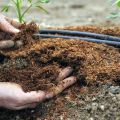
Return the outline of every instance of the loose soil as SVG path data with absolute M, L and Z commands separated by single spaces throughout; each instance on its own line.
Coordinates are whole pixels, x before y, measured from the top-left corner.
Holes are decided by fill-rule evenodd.
M 72 74 L 77 77 L 77 83 L 68 89 L 58 96 L 51 100 L 45 102 L 41 104 L 36 109 L 30 110 L 24 110 L 15 112 L 7 110 L 0 110 L 0 120 L 6 120 L 4 119 L 15 120 L 42 120 L 40 119 L 47 120 L 62 120 L 60 119 L 66 120 L 71 110 L 67 108 L 68 102 L 73 101 L 71 105 L 74 106 L 74 103 L 81 104 L 78 96 L 82 93 L 93 94 L 93 92 L 97 92 L 97 87 L 104 84 L 114 84 L 120 85 L 120 49 L 110 46 L 103 44 L 98 44 L 89 42 L 73 40 L 57 39 L 35 39 L 31 36 L 39 30 L 36 25 L 33 23 L 27 26 L 23 25 L 21 28 L 22 32 L 14 36 L 8 35 L 8 39 L 9 38 L 15 41 L 17 40 L 21 40 L 24 42 L 24 46 L 18 49 L 6 50 L 1 50 L 0 69 L 0 82 L 13 82 L 17 83 L 21 85 L 25 91 L 38 90 L 42 90 L 47 91 L 51 90 L 55 86 L 56 86 L 58 82 L 56 79 L 58 75 L 60 69 L 69 66 L 71 66 L 74 70 Z M 98 27 L 90 26 L 86 26 L 82 27 L 67 27 L 61 29 L 77 30 L 94 32 L 98 33 L 102 33 L 116 36 L 120 36 L 120 28 L 116 27 L 116 28 L 111 27 L 111 28 Z

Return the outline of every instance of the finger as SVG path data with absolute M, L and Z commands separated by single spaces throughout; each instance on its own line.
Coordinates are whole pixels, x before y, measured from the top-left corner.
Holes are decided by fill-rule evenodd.
M 29 108 L 34 108 L 39 104 L 37 103 L 31 103 L 33 104 L 29 104 L 28 107 Z
M 4 89 L 4 90 L 8 88 L 11 90 L 11 89 L 15 89 L 16 90 L 17 88 L 17 92 L 19 90 L 23 92 L 22 87 L 18 84 L 11 82 L 0 82 L 0 87 L 5 86 L 3 87 Z
M 16 28 L 19 28 L 21 25 L 21 23 L 20 23 L 15 20 L 11 19 L 7 17 L 4 18 L 12 25 Z
M 74 76 L 67 78 L 60 82 L 57 86 L 52 89 L 54 91 L 52 92 L 46 93 L 46 99 L 49 99 L 55 96 L 63 91 L 63 90 L 72 85 L 77 81 L 76 78 L 77 77 L 72 77 Z
M 11 33 L 15 33 L 14 34 L 19 32 L 21 31 L 12 26 L 9 22 L 4 19 L 2 19 L 2 21 L 0 23 L 0 27 L 3 31 Z
M 73 69 L 70 67 L 66 67 L 65 69 L 61 70 L 58 76 L 57 80 L 59 81 L 64 79 L 70 75 L 72 73 Z
M 6 41 L 0 41 L 0 49 L 9 49 L 14 47 L 19 48 L 23 46 L 24 45 L 22 41 L 19 40 L 15 42 L 11 40 L 6 40 L 8 41 L 4 40 Z
M 24 44 L 22 41 L 19 40 L 15 42 L 15 47 L 18 48 L 22 47 Z
M 35 108 L 36 107 L 38 103 L 34 103 L 30 104 L 26 104 L 22 106 L 12 107 L 8 109 L 15 110 L 21 110 L 27 108 Z
M 0 49 L 6 49 L 13 48 L 15 44 L 14 41 L 10 40 L 6 40 L 8 41 L 0 41 Z
M 22 96 L 24 97 L 22 99 L 21 97 L 22 105 L 26 104 L 37 103 L 42 102 L 45 98 L 45 92 L 41 91 L 35 92 L 37 91 L 33 91 L 31 92 L 26 93 Z

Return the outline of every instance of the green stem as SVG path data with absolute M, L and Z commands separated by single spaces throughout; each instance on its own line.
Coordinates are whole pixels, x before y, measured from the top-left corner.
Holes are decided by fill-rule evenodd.
M 16 2 L 13 0 L 12 1 L 16 6 Z
M 28 12 L 30 8 L 31 8 L 33 4 L 32 4 L 23 12 L 22 17 L 23 18 L 26 13 L 27 12 Z
M 18 15 L 19 22 L 22 23 L 23 22 L 23 18 L 22 18 L 20 5 L 19 0 L 17 0 L 17 4 L 16 4 Z
M 34 3 L 31 3 L 29 7 L 23 12 L 22 17 L 23 18 L 25 14 L 29 11 L 31 7 L 40 3 L 42 2 L 38 1 Z M 45 9 L 41 7 L 41 9 L 45 11 L 47 13 L 48 13 Z
M 33 3 L 31 3 L 29 7 L 23 12 L 22 17 L 24 17 L 24 16 L 30 9 L 30 8 L 36 4 L 39 4 L 38 0 L 37 2 Z

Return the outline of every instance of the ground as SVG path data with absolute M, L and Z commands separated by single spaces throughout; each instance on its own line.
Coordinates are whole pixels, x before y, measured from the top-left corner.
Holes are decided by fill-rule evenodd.
M 55 0 L 51 0 L 52 2 L 47 5 L 46 6 L 46 7 L 50 13 L 50 14 L 47 15 L 39 13 L 39 11 L 33 10 L 32 15 L 28 16 L 27 15 L 27 20 L 31 21 L 34 17 L 36 19 L 39 24 L 43 27 L 56 26 L 69 26 L 92 25 L 101 25 L 106 26 L 115 24 L 118 25 L 120 24 L 119 18 L 115 20 L 111 20 L 106 18 L 109 14 L 112 9 L 109 6 L 107 0 L 83 0 L 85 1 L 79 0 L 59 0 L 61 1 Z M 68 116 L 64 118 L 65 114 L 61 114 L 61 116 L 56 117 L 56 112 L 52 115 L 55 116 L 53 120 L 120 120 L 120 91 L 119 82 L 118 86 L 114 86 L 110 84 L 102 85 L 97 88 L 94 88 L 97 92 L 90 94 L 85 94 L 85 92 L 79 94 L 79 103 L 75 103 L 74 101 L 70 101 L 69 102 L 65 107 L 70 110 Z M 20 114 L 24 112 L 19 111 L 17 117 L 12 110 L 11 112 L 10 110 L 11 116 L 13 113 L 13 120 L 25 120 L 25 118 L 20 118 Z M 45 109 L 44 106 L 39 106 L 35 109 L 31 110 L 26 114 L 31 116 L 38 111 L 39 111 L 40 108 Z M 38 116 L 44 115 L 47 113 L 43 113 L 44 109 L 43 111 L 39 112 L 37 112 Z M 15 16 L 14 12 L 12 12 L 7 16 L 11 16 L 13 17 Z M 65 98 L 67 99 L 69 100 L 69 98 Z M 40 120 L 39 118 L 36 120 Z M 92 86 L 91 89 L 93 89 Z M 3 2 L 1 5 L 2 6 Z M 4 117 L 3 120 L 5 119 Z

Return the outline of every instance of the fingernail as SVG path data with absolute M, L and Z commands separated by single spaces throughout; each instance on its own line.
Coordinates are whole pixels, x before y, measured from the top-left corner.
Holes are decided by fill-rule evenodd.
M 11 28 L 10 30 L 9 28 L 9 32 L 14 33 L 15 34 L 20 32 L 20 30 L 15 28 Z
M 21 30 L 16 29 L 12 32 L 17 33 L 21 32 L 19 31 Z

